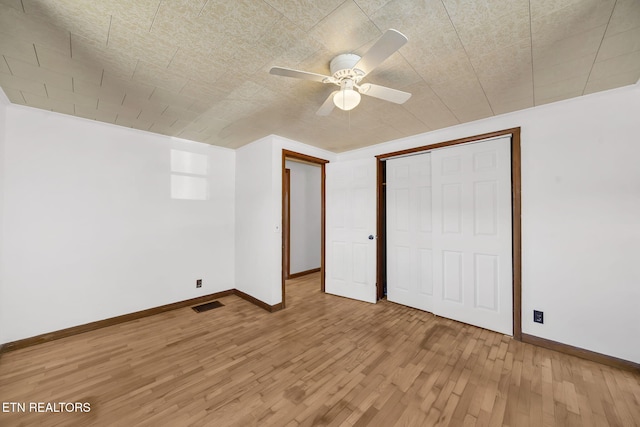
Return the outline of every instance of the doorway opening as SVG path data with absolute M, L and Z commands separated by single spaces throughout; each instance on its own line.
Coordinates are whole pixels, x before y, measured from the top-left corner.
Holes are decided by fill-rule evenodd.
M 386 294 L 387 274 L 387 240 L 386 183 L 386 166 L 385 161 L 392 158 L 417 154 L 441 148 L 476 142 L 502 136 L 510 136 L 511 164 L 511 207 L 512 225 L 511 246 L 512 268 L 512 314 L 513 336 L 516 340 L 522 340 L 521 321 L 521 192 L 520 128 L 513 128 L 500 131 L 404 150 L 378 155 L 377 160 L 377 232 L 379 237 L 376 248 L 377 268 L 377 293 L 378 299 L 384 298 Z
M 320 280 L 320 291 L 325 292 L 325 164 L 330 161 L 287 150 L 282 150 L 282 272 L 281 276 L 282 284 L 282 307 L 286 308 L 286 280 L 297 278 L 319 272 Z M 319 204 L 311 203 L 312 212 L 308 212 L 313 224 L 319 219 L 319 233 L 312 228 L 316 225 L 307 226 L 303 221 L 294 220 L 292 229 L 292 216 L 296 216 L 294 211 L 292 215 L 292 204 L 295 210 L 296 199 L 301 195 L 296 195 L 296 169 L 303 172 L 306 166 L 307 175 L 315 180 L 319 174 Z M 319 268 L 314 264 L 319 251 Z M 312 185 L 309 191 L 313 194 L 317 189 Z M 312 241 L 305 242 L 305 236 L 311 236 Z M 305 193 L 304 187 L 299 193 Z M 315 168 L 320 172 L 317 174 Z

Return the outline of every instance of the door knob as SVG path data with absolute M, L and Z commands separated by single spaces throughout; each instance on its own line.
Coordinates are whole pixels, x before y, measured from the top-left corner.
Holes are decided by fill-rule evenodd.
M 374 236 L 373 235 L 369 235 L 368 238 L 369 240 L 373 240 L 374 238 Z

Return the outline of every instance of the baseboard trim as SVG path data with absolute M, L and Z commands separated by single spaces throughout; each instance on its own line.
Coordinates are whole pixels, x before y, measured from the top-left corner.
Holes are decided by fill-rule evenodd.
M 595 352 L 581 348 L 535 336 L 522 333 L 522 342 L 528 343 L 563 353 L 617 368 L 628 370 L 640 373 L 640 364 L 634 362 Z
M 235 295 L 252 303 L 257 306 L 270 312 L 274 312 L 282 309 L 282 303 L 274 305 L 269 305 L 241 291 L 234 289 L 223 291 L 165 305 L 119 316 L 72 327 L 39 335 L 11 342 L 0 344 L 0 353 L 16 350 L 75 335 L 110 326 L 182 308 L 204 303 L 214 299 L 220 298 L 231 295 Z
M 234 289 L 234 294 L 247 301 L 270 312 L 274 312 L 278 311 L 282 309 L 282 302 L 274 305 L 270 305 L 250 295 L 236 289 Z
M 320 266 L 319 268 L 312 269 L 296 273 L 288 275 L 288 279 L 292 279 L 304 276 L 310 274 L 318 272 L 322 271 L 321 270 Z

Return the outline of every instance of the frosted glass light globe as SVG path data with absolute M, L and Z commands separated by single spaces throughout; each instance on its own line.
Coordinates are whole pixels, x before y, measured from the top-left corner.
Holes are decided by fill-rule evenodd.
M 334 95 L 333 100 L 334 104 L 339 108 L 346 111 L 352 110 L 354 108 L 360 103 L 361 97 L 359 93 L 352 89 L 343 89 Z

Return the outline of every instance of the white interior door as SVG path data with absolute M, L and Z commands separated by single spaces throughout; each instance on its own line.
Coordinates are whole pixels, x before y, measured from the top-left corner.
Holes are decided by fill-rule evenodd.
M 326 168 L 326 265 L 325 292 L 337 295 L 374 303 L 376 302 L 376 285 L 375 281 L 376 263 L 376 242 L 374 238 L 376 231 L 376 158 L 359 160 L 327 163 Z
M 431 312 L 434 311 L 433 298 L 432 217 L 431 158 L 430 152 L 423 154 L 388 160 L 386 164 L 386 204 L 387 226 L 387 300 Z
M 510 335 L 513 331 L 512 318 L 512 242 L 510 137 L 432 151 L 433 221 L 433 251 L 434 273 L 434 295 L 438 302 L 435 313 L 439 315 Z

